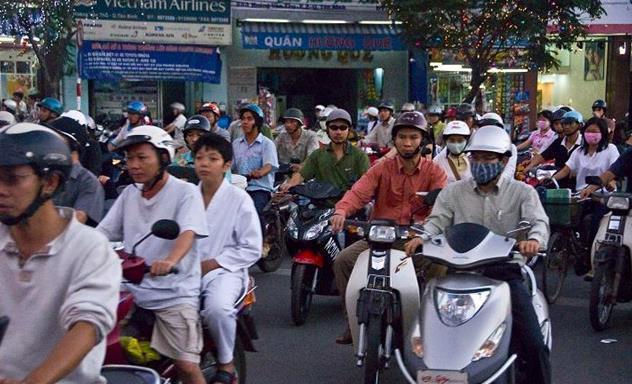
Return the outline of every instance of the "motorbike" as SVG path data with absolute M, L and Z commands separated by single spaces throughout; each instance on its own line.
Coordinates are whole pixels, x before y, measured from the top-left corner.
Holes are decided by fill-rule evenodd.
M 342 194 L 341 190 L 328 183 L 316 181 L 310 181 L 294 187 L 289 191 L 298 197 L 295 206 L 288 219 L 285 233 L 287 250 L 292 257 L 291 282 L 291 315 L 293 323 L 298 326 L 303 325 L 308 317 L 314 295 L 338 295 L 335 283 L 333 269 L 333 263 L 337 255 L 344 247 L 343 236 L 335 235 L 331 232 L 329 221 L 334 214 L 334 210 L 329 202 Z
M 513 251 L 516 240 L 508 237 L 519 231 L 525 231 L 531 226 L 523 223 L 515 230 L 503 236 L 491 233 L 486 227 L 470 223 L 458 224 L 446 229 L 445 234 L 430 237 L 424 242 L 422 254 L 416 254 L 448 268 L 447 276 L 425 281 L 421 295 L 411 256 L 407 257 L 404 252 L 392 249 L 393 244 L 398 240 L 410 238 L 411 232 L 424 233 L 422 226 L 402 227 L 387 221 L 372 221 L 367 223 L 349 222 L 349 224 L 364 226 L 370 249 L 360 255 L 351 276 L 346 294 L 346 303 L 358 367 L 364 367 L 364 383 L 378 384 L 381 371 L 388 368 L 393 356 L 406 382 L 411 384 L 430 383 L 509 383 L 521 374 L 516 371 L 518 356 L 509 349 L 512 323 L 510 293 L 507 283 L 485 277 L 479 272 L 482 268 L 511 260 L 517 252 Z M 522 270 L 530 289 L 534 307 L 547 345 L 551 347 L 551 325 L 545 298 L 537 289 L 534 274 L 527 265 Z
M 152 312 L 134 307 L 133 294 L 123 289 L 120 294 L 119 304 L 117 310 L 117 326 L 107 335 L 105 364 L 101 373 L 111 384 L 126 383 L 177 383 L 177 373 L 171 360 L 161 356 L 141 362 L 142 367 L 130 365 L 132 363 L 138 364 L 129 352 L 123 349 L 122 341 L 125 336 L 124 327 L 129 325 L 134 311 L 134 337 L 144 342 L 151 338 L 154 320 Z M 256 352 L 252 341 L 258 338 L 252 314 L 252 307 L 256 299 L 254 295 L 255 281 L 251 278 L 242 295 L 234 305 L 238 312 L 237 319 L 237 335 L 234 353 L 234 360 L 240 384 L 246 384 L 246 365 L 245 352 Z M 131 255 L 119 249 L 117 252 L 122 261 L 122 267 L 124 280 L 123 287 L 127 284 L 140 284 L 149 269 L 143 258 L 136 255 L 136 247 L 152 235 L 160 238 L 172 240 L 178 237 L 180 231 L 177 223 L 171 220 L 160 220 L 153 224 L 150 232 L 144 236 L 133 246 Z M 204 345 L 202 350 L 200 368 L 208 383 L 216 371 L 215 348 L 208 332 L 204 329 Z M 177 267 L 172 269 L 170 273 L 179 273 Z M 160 381 L 155 381 L 156 374 Z
M 632 194 L 615 192 L 616 193 L 594 193 L 593 197 L 603 203 L 609 211 L 602 219 L 594 242 L 591 251 L 591 258 L 594 274 L 591 286 L 589 308 L 590 321 L 594 331 L 602 331 L 607 328 L 615 305 L 632 301 L 632 260 L 630 252 L 632 248 L 632 212 L 631 208 Z M 601 186 L 601 178 L 592 176 L 586 178 L 586 183 Z

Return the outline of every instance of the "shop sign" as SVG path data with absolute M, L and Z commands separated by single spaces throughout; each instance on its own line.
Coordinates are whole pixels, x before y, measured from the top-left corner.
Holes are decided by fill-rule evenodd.
M 221 61 L 217 49 L 208 47 L 188 45 L 168 45 L 160 44 L 150 45 L 131 43 L 85 41 L 81 48 L 79 59 L 81 78 L 108 81 L 162 80 L 219 83 L 221 72 Z
M 264 9 L 290 11 L 374 11 L 383 9 L 379 0 L 289 0 L 261 1 L 237 0 L 232 2 L 235 9 Z
M 291 50 L 330 50 L 353 51 L 357 50 L 380 51 L 402 50 L 406 49 L 404 44 L 396 35 L 376 34 L 367 35 L 357 34 L 334 35 L 324 34 L 277 33 L 259 32 L 242 32 L 242 38 L 243 48 L 248 49 L 268 49 Z
M 309 61 L 316 60 L 329 61 L 335 58 L 340 64 L 348 64 L 354 62 L 372 62 L 374 57 L 371 51 L 336 51 L 335 53 L 332 51 L 318 51 L 314 50 L 310 51 L 302 50 L 294 51 L 271 49 L 269 54 L 268 59 L 274 61 L 282 60 L 289 61 Z

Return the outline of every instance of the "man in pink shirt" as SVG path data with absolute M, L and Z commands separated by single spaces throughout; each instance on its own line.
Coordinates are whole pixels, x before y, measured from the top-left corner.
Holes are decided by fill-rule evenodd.
M 412 222 L 423 222 L 430 212 L 431 207 L 425 205 L 422 198 L 415 193 L 426 192 L 446 187 L 447 177 L 443 169 L 432 161 L 422 156 L 421 150 L 430 139 L 425 118 L 418 112 L 406 112 L 401 115 L 394 124 L 392 135 L 397 154 L 394 158 L 387 159 L 372 167 L 353 186 L 336 205 L 335 214 L 332 218 L 332 230 L 337 233 L 343 229 L 345 219 L 351 216 L 374 199 L 375 205 L 371 219 L 391 220 L 401 225 L 408 225 Z M 361 240 L 344 249 L 337 257 L 334 263 L 334 270 L 337 286 L 343 300 L 350 275 L 360 253 L 368 249 L 368 242 Z M 351 336 L 348 327 L 344 334 L 335 340 L 340 344 L 351 344 Z M 395 247 L 403 249 L 403 242 Z

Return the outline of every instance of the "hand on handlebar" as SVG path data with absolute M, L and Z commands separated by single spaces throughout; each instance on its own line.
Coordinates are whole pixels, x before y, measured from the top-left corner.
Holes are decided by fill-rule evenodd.
M 171 273 L 174 268 L 176 263 L 166 260 L 160 260 L 153 262 L 150 268 L 150 274 L 153 276 L 163 276 Z
M 410 257 L 414 255 L 419 247 L 423 245 L 423 239 L 420 237 L 416 237 L 406 243 L 404 247 L 404 252 L 405 250 L 406 255 Z
M 338 233 L 342 231 L 345 225 L 345 216 L 340 214 L 334 214 L 331 219 L 331 229 L 333 233 Z
M 580 200 L 588 199 L 590 198 L 592 193 L 597 191 L 601 187 L 594 185 L 590 185 L 580 191 L 580 197 L 579 195 Z
M 518 242 L 518 248 L 520 253 L 524 256 L 528 258 L 530 258 L 538 254 L 539 249 L 540 245 L 538 241 L 536 240 L 525 240 L 527 241 L 522 241 Z

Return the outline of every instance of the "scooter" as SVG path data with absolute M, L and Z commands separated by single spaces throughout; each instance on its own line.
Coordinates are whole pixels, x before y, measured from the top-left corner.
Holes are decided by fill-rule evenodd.
M 592 197 L 600 201 L 608 208 L 609 212 L 602 218 L 601 223 L 591 250 L 591 259 L 594 272 L 590 293 L 589 312 L 591 325 L 595 331 L 601 331 L 607 328 L 615 304 L 632 301 L 632 261 L 631 257 L 632 243 L 632 193 L 594 193 Z M 600 177 L 586 177 L 586 183 L 602 186 Z
M 516 252 L 512 251 L 517 240 L 507 237 L 515 233 L 525 231 L 531 226 L 521 223 L 520 227 L 504 236 L 493 234 L 485 227 L 472 223 L 458 224 L 446 229 L 445 234 L 428 238 L 423 247 L 423 256 L 431 261 L 449 267 L 447 276 L 427 281 L 421 297 L 412 259 L 403 252 L 391 248 L 396 240 L 410 238 L 410 231 L 386 221 L 373 221 L 365 224 L 365 234 L 371 248 L 360 255 L 351 276 L 346 294 L 346 302 L 358 366 L 364 368 L 364 383 L 378 384 L 381 371 L 389 366 L 393 355 L 407 383 L 413 384 L 428 383 L 432 384 L 445 383 L 509 383 L 514 379 L 517 355 L 509 351 L 512 318 L 509 287 L 506 283 L 485 277 L 479 272 L 481 268 L 511 260 Z M 546 301 L 537 289 L 534 274 L 526 265 L 522 270 L 529 284 L 534 306 L 546 344 L 551 347 L 551 328 Z M 423 228 L 412 226 L 412 230 L 423 233 Z M 351 222 L 354 226 L 363 224 Z
M 121 343 L 122 331 L 124 326 L 128 324 L 134 309 L 133 295 L 129 291 L 121 290 L 117 313 L 117 326 L 107 335 L 105 364 L 101 374 L 108 379 L 108 383 L 117 384 L 138 382 L 143 383 L 154 383 L 152 371 L 156 372 L 161 382 L 175 382 L 178 376 L 173 363 L 169 358 L 162 357 L 150 362 L 144 363 L 142 367 L 130 366 L 130 355 L 124 349 Z M 240 384 L 246 384 L 246 368 L 245 351 L 256 352 L 252 341 L 258 338 L 254 322 L 251 314 L 252 306 L 256 300 L 254 294 L 254 282 L 251 278 L 248 286 L 234 305 L 238 312 L 237 325 L 237 335 L 234 354 L 234 360 L 238 374 Z M 177 223 L 171 220 L 158 220 L 152 227 L 151 231 L 137 242 L 133 247 L 130 255 L 122 250 L 116 250 L 122 261 L 124 284 L 140 284 L 149 269 L 143 258 L 136 255 L 137 246 L 152 235 L 160 238 L 172 240 L 178 237 L 180 231 Z M 206 330 L 204 330 L 204 345 L 200 367 L 205 378 L 208 382 L 216 371 L 215 351 L 214 344 Z M 151 312 L 136 308 L 141 316 L 134 316 L 142 321 L 134 321 L 134 330 L 139 340 L 149 340 L 153 329 L 153 317 Z M 170 273 L 178 273 L 178 268 L 173 268 Z M 132 382 L 131 377 L 138 377 Z
M 285 234 L 288 253 L 292 255 L 291 288 L 291 314 L 294 324 L 299 326 L 305 323 L 310 311 L 314 294 L 331 296 L 337 294 L 332 266 L 337 255 L 344 247 L 343 237 L 335 235 L 331 232 L 329 221 L 335 211 L 327 201 L 341 196 L 342 191 L 330 184 L 316 181 L 308 181 L 307 183 L 293 187 L 290 192 L 298 197 L 288 220 Z

